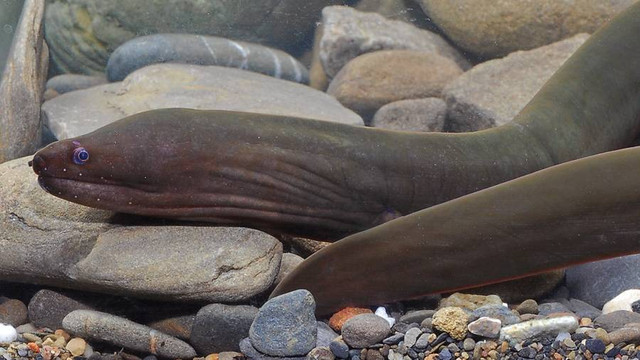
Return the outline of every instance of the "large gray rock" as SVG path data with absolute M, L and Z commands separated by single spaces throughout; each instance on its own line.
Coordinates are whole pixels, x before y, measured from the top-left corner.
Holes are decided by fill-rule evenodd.
M 323 7 L 328 5 L 343 4 L 342 0 L 310 0 L 302 2 L 295 0 L 265 0 L 249 2 L 218 0 L 205 1 L 193 0 L 168 0 L 146 1 L 113 0 L 109 1 L 91 0 L 78 0 L 68 1 L 56 0 L 49 2 L 46 15 L 46 31 L 47 41 L 51 47 L 54 63 L 61 71 L 87 74 L 102 72 L 111 51 L 124 42 L 137 36 L 158 33 L 187 33 L 212 35 L 259 43 L 285 49 L 291 49 L 301 44 L 311 33 Z
M 113 213 L 89 208 L 53 197 L 39 188 L 35 176 L 27 165 L 27 157 L 0 164 L 0 249 L 0 279 L 22 282 L 37 283 L 85 290 L 168 300 L 235 301 L 246 299 L 267 289 L 276 278 L 282 250 L 281 245 L 275 238 L 255 230 L 240 228 L 208 227 L 164 227 L 160 226 L 124 227 L 112 223 Z
M 580 34 L 571 38 L 533 50 L 516 52 L 504 58 L 488 61 L 480 64 L 469 70 L 447 85 L 443 91 L 448 105 L 448 130 L 458 132 L 479 130 L 499 126 L 511 121 L 561 65 L 583 44 L 590 35 Z
M 500 57 L 517 50 L 527 50 L 549 44 L 582 32 L 591 33 L 622 10 L 632 4 L 636 0 L 581 0 L 567 1 L 547 0 L 525 1 L 499 0 L 419 0 L 418 2 L 429 16 L 445 33 L 454 43 L 467 50 L 478 55 L 491 58 Z
M 71 278 L 92 288 L 112 291 L 119 294 L 167 300 L 198 300 L 226 302 L 235 302 L 248 299 L 266 290 L 272 283 L 277 275 L 282 253 L 282 245 L 277 239 L 263 232 L 246 228 L 170 226 L 129 226 L 110 230 L 100 234 L 90 252 L 64 272 Z
M 360 12 L 352 8 L 339 6 L 332 6 L 322 10 L 322 31 L 319 37 L 318 54 L 320 60 L 326 73 L 330 78 L 334 77 L 343 66 L 352 59 L 362 54 L 380 50 L 402 49 L 436 53 L 456 62 L 461 68 L 465 69 L 469 67 L 469 63 L 450 45 L 440 36 L 432 32 L 420 29 L 402 21 L 387 19 L 380 14 Z
M 637 271 L 640 267 L 640 254 L 615 258 L 587 263 L 568 268 L 566 272 L 566 284 L 570 291 L 572 297 L 583 301 L 597 308 L 602 308 L 604 304 L 625 290 L 635 288 L 640 284 L 640 272 Z
M 45 4 L 44 0 L 26 0 L 13 40 L 0 83 L 0 163 L 33 153 L 40 146 L 41 134 L 40 109 L 47 74 L 48 62 L 48 49 L 44 39 L 42 18 L 43 18 Z
M 148 353 L 165 358 L 192 358 L 196 356 L 195 350 L 188 344 L 183 341 L 124 318 L 101 312 L 90 310 L 75 310 L 67 315 L 63 320 L 63 329 L 77 336 L 94 340 L 105 342 L 131 350 Z
M 58 139 L 73 137 L 87 133 L 123 117 L 151 109 L 176 107 L 200 109 L 211 109 L 253 112 L 302 117 L 353 124 L 363 124 L 362 119 L 356 114 L 340 105 L 337 100 L 321 92 L 303 85 L 243 70 L 221 67 L 178 64 L 158 64 L 145 67 L 132 73 L 122 82 L 113 83 L 64 94 L 44 103 L 42 109 L 45 119 L 45 123 Z

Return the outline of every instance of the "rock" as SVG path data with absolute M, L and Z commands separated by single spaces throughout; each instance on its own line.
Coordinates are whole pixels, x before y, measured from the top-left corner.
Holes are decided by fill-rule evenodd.
M 45 2 L 41 0 L 25 0 L 23 9 L 6 62 L 0 83 L 0 139 L 0 163 L 31 154 L 40 146 L 41 132 L 40 105 L 42 101 L 48 66 L 48 50 L 47 45 L 44 41 L 42 20 L 45 6 Z M 8 25 L 3 25 L 3 30 Z
M 463 342 L 463 349 L 466 351 L 473 351 L 476 345 L 476 341 L 471 338 L 465 338 Z
M 374 51 L 397 49 L 413 50 L 438 54 L 454 61 L 463 69 L 469 68 L 469 62 L 463 57 L 440 36 L 427 30 L 422 30 L 404 22 L 400 21 L 389 20 L 378 14 L 360 12 L 352 8 L 340 6 L 333 6 L 322 9 L 321 32 L 318 36 L 318 55 L 323 68 L 329 78 L 333 78 L 345 64 L 359 55 Z
M 550 302 L 546 303 L 543 303 L 538 305 L 539 311 L 539 315 L 547 316 L 547 315 L 555 313 L 568 313 L 572 311 L 569 308 L 563 304 L 559 302 Z
M 46 327 L 52 329 L 57 329 L 62 328 L 62 321 L 67 314 L 75 310 L 94 310 L 93 306 L 77 298 L 68 293 L 46 289 L 42 289 L 33 296 L 30 301 L 28 307 L 29 320 L 38 327 Z
M 317 332 L 316 347 L 329 347 L 330 343 L 337 337 L 340 335 L 333 331 L 329 325 L 321 321 L 317 321 Z
M 400 317 L 399 322 L 404 323 L 420 323 L 427 318 L 432 317 L 436 310 L 428 310 L 422 309 L 424 310 L 414 310 L 408 311 Z
M 66 344 L 65 348 L 74 356 L 79 356 L 83 355 L 86 349 L 87 345 L 86 341 L 84 339 L 80 338 L 73 338 Z
M 94 76 L 75 74 L 61 74 L 63 75 L 58 75 L 51 78 L 46 82 L 46 90 L 53 90 L 58 94 L 63 94 L 71 91 L 80 90 L 107 83 L 107 78 L 103 75 L 92 75 Z
M 414 5 L 412 1 L 408 0 L 361 0 L 354 6 L 358 11 L 365 12 L 373 12 L 382 15 L 386 18 L 394 20 L 401 20 L 417 27 L 434 31 L 437 29 L 431 21 L 420 8 Z
M 265 354 L 273 356 L 298 356 L 305 355 L 316 345 L 317 329 L 315 314 L 315 300 L 308 290 L 297 290 L 270 299 L 261 307 L 249 330 L 249 337 L 254 348 Z
M 346 321 L 357 315 L 364 314 L 369 314 L 374 313 L 369 308 L 347 307 L 335 313 L 330 317 L 329 321 L 329 325 L 334 331 L 339 332 L 342 330 L 342 327 Z
M 459 76 L 463 71 L 455 62 L 438 54 L 406 50 L 388 50 L 374 52 L 358 56 L 345 65 L 335 76 L 329 85 L 327 93 L 335 97 L 341 104 L 361 115 L 366 120 L 371 119 L 376 111 L 386 104 L 396 101 L 440 96 L 444 87 L 450 82 Z
M 273 285 L 275 286 L 300 264 L 304 259 L 296 254 L 285 252 L 287 253 L 283 253 L 281 262 L 278 274 L 275 281 Z
M 467 326 L 469 322 L 469 315 L 462 308 L 458 307 L 447 306 L 445 307 L 440 307 L 438 311 L 433 316 L 432 324 L 434 328 L 440 331 L 448 333 L 453 339 L 460 340 L 465 338 L 467 331 Z
M 474 131 L 502 125 L 511 121 L 531 99 L 551 76 L 589 36 L 585 34 L 580 34 L 568 39 L 556 43 L 532 50 L 513 53 L 504 58 L 484 62 L 476 66 L 453 81 L 443 90 L 448 106 L 448 129 L 457 132 Z
M 640 255 L 631 255 L 588 263 L 568 268 L 566 278 L 566 283 L 570 290 L 572 297 L 583 301 L 597 308 L 602 308 L 606 302 L 610 300 L 625 290 L 638 287 L 638 283 L 640 283 L 640 273 L 633 271 L 624 271 L 621 269 L 637 269 L 640 265 Z
M 568 3 L 551 0 L 527 2 L 523 3 L 504 0 L 499 1 L 489 0 L 458 0 L 454 1 L 444 0 L 420 0 L 418 2 L 433 21 L 456 45 L 479 56 L 491 58 L 500 57 L 517 50 L 526 50 L 549 44 L 582 32 L 591 33 L 611 18 L 631 4 L 634 0 L 610 0 L 604 1 L 580 0 Z
M 239 7 L 237 2 L 229 3 L 225 1 L 166 0 L 144 4 L 122 0 L 110 1 L 78 0 L 73 2 L 59 1 L 52 2 L 47 6 L 46 19 L 46 35 L 52 54 L 54 64 L 58 71 L 88 74 L 102 73 L 110 52 L 126 41 L 140 35 L 186 32 L 203 35 L 212 35 L 257 43 L 283 49 L 299 49 L 303 42 L 307 41 L 314 29 L 322 8 L 329 5 L 342 4 L 342 0 L 316 0 L 306 1 L 303 6 L 297 2 L 266 1 Z
M 342 335 L 331 342 L 329 347 L 333 354 L 337 357 L 343 359 L 345 359 L 349 357 L 349 347 L 343 339 Z
M 245 305 L 210 304 L 201 308 L 197 314 L 192 328 L 190 342 L 199 354 L 204 355 L 214 353 L 218 353 L 225 350 L 240 351 L 239 345 L 240 341 L 248 335 L 250 327 L 259 310 L 256 307 Z
M 313 349 L 307 354 L 306 359 L 309 360 L 334 360 L 335 356 L 328 347 L 316 347 Z
M 499 339 L 502 341 L 507 341 L 513 346 L 524 340 L 532 338 L 549 337 L 555 337 L 561 332 L 566 332 L 573 333 L 578 327 L 578 322 L 574 316 L 564 316 L 559 317 L 531 320 L 508 326 L 502 327 Z
M 318 119 L 357 125 L 362 123 L 360 117 L 341 106 L 334 98 L 303 85 L 237 69 L 220 67 L 177 64 L 157 64 L 140 69 L 132 73 L 122 82 L 103 85 L 84 90 L 64 94 L 44 103 L 42 107 L 47 126 L 58 139 L 73 137 L 87 133 L 123 117 L 151 109 L 175 107 L 253 112 Z
M 95 291 L 101 290 L 126 295 L 167 300 L 225 302 L 235 302 L 248 299 L 268 289 L 276 277 L 282 252 L 281 242 L 266 233 L 246 228 L 222 227 L 158 226 L 130 226 L 109 230 L 99 235 L 91 252 L 66 271 L 75 281 Z
M 602 340 L 598 339 L 586 339 L 585 342 L 585 346 L 587 350 L 594 354 L 597 353 L 604 353 L 606 344 Z
M 218 37 L 187 34 L 158 34 L 133 38 L 120 46 L 110 55 L 106 70 L 108 81 L 121 81 L 130 73 L 145 66 L 158 63 L 178 63 L 200 65 L 209 65 L 238 68 L 259 73 L 277 78 L 306 84 L 309 80 L 308 69 L 297 60 L 283 51 L 253 43 L 239 41 Z
M 632 307 L 632 303 L 640 300 L 640 289 L 630 289 L 624 291 L 617 296 L 605 303 L 602 309 L 602 314 L 605 314 L 620 310 L 633 311 Z
M 608 333 L 608 338 L 612 344 L 627 343 L 638 343 L 640 340 L 640 323 L 630 323 L 623 326 L 623 327 Z
M 514 313 L 506 307 L 502 305 L 493 304 L 489 304 L 476 308 L 472 313 L 471 319 L 473 320 L 478 319 L 482 317 L 488 317 L 500 320 L 503 326 L 514 324 L 520 322 L 519 316 Z
M 245 338 L 240 342 L 239 346 L 242 352 L 248 359 L 255 360 L 305 360 L 307 356 L 295 357 L 276 357 L 270 356 L 263 354 L 258 351 L 253 347 L 249 338 Z
M 245 360 L 246 358 L 243 354 L 238 352 L 232 351 L 223 351 L 218 354 L 218 360 Z
M 488 317 L 481 317 L 469 323 L 467 327 L 468 331 L 473 334 L 483 337 L 490 338 L 496 338 L 499 336 L 502 323 L 499 319 Z
M 499 296 L 493 295 L 487 295 L 489 296 L 459 293 L 455 293 L 442 299 L 438 307 L 440 308 L 447 307 L 457 307 L 467 309 L 472 311 L 479 307 L 486 305 L 494 304 L 498 305 L 502 305 L 502 301 Z
M 370 126 L 386 129 L 408 131 L 437 132 L 443 131 L 447 112 L 446 102 L 438 98 L 426 98 L 424 99 L 413 99 L 396 101 L 383 105 L 374 115 Z
M 17 327 L 28 322 L 29 321 L 28 316 L 27 306 L 21 301 L 17 299 L 11 299 L 1 296 L 0 297 L 0 323 L 8 324 Z
M 77 336 L 98 341 L 103 341 L 117 346 L 121 346 L 130 350 L 150 353 L 161 357 L 180 358 L 191 358 L 196 356 L 195 350 L 185 342 L 152 329 L 148 327 L 114 315 L 90 310 L 75 310 L 67 315 L 63 321 L 64 329 Z
M 619 329 L 630 323 L 640 323 L 640 314 L 629 311 L 621 310 L 603 314 L 594 319 L 594 326 L 600 327 L 609 332 Z
M 419 329 L 421 328 L 414 327 L 407 330 L 407 332 L 405 333 L 403 341 L 404 341 L 404 345 L 409 348 L 414 346 L 416 343 L 418 338 L 422 333 L 423 332 Z
M 384 318 L 374 314 L 359 314 L 346 321 L 342 327 L 342 336 L 346 344 L 353 348 L 365 348 L 380 342 L 389 334 L 391 326 Z
M 13 326 L 12 325 L 4 324 L 0 323 L 0 343 L 4 344 L 6 343 L 10 343 L 16 340 L 17 338 L 17 332 Z
M 527 299 L 517 306 L 515 310 L 519 312 L 517 313 L 524 314 L 538 314 L 539 312 L 538 304 L 535 300 L 531 299 Z

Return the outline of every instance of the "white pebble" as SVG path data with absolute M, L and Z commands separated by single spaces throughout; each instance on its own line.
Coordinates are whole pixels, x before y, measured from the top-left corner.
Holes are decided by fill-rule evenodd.
M 607 314 L 619 310 L 633 311 L 631 306 L 633 302 L 640 300 L 640 289 L 631 289 L 624 291 L 603 305 L 602 314 Z
M 15 341 L 17 338 L 17 333 L 16 329 L 12 326 L 7 324 L 4 324 L 0 323 L 0 343 L 9 343 Z
M 378 307 L 375 312 L 376 315 L 381 317 L 385 319 L 389 324 L 391 326 L 393 326 L 395 323 L 395 319 L 387 314 L 386 309 L 383 307 Z

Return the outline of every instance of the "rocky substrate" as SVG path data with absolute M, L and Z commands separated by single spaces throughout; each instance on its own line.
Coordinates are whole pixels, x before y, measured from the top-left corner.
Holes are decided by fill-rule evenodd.
M 9 324 L 0 326 L 0 355 L 6 359 L 145 359 L 166 358 L 245 359 L 390 360 L 511 359 L 639 359 L 640 327 L 640 290 L 628 290 L 607 303 L 602 311 L 580 300 L 556 297 L 540 300 L 528 299 L 518 304 L 507 305 L 496 295 L 487 296 L 456 293 L 445 298 L 431 297 L 411 302 L 391 304 L 377 309 L 375 313 L 370 308 L 346 308 L 329 316 L 316 318 L 314 297 L 307 290 L 299 290 L 273 298 L 260 306 L 212 304 L 201 307 L 183 306 L 178 310 L 170 304 L 152 303 L 143 304 L 135 300 L 42 289 L 33 294 L 28 304 L 18 299 L 0 298 L 0 321 Z M 3 286 L 15 295 L 10 284 Z M 554 296 L 562 296 L 562 287 Z M 120 315 L 107 314 L 105 309 Z

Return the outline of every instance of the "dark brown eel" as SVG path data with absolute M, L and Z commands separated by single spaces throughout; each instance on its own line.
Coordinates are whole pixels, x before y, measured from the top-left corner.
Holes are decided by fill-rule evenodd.
M 408 214 L 563 162 L 628 146 L 640 130 L 640 3 L 636 4 L 594 34 L 556 73 L 512 122 L 495 129 L 463 134 L 424 134 L 388 131 L 289 117 L 233 112 L 178 109 L 156 110 L 130 116 L 89 134 L 51 144 L 34 155 L 33 166 L 43 188 L 58 197 L 89 206 L 135 214 L 243 225 L 332 241 L 372 227 L 400 214 Z M 469 261 L 485 258 L 496 268 L 502 268 L 487 255 L 510 248 L 523 237 L 523 249 L 531 246 L 515 227 L 500 231 L 482 223 L 488 209 L 475 208 L 476 213 L 467 213 L 467 199 L 425 210 L 427 214 L 446 212 L 451 218 L 434 215 L 436 223 L 421 213 L 394 221 L 346 239 L 317 254 L 281 284 L 277 292 L 300 285 L 312 289 L 320 309 L 328 310 L 345 304 L 378 302 L 416 295 L 415 290 L 426 282 L 450 281 L 465 286 L 533 272 L 527 252 L 506 260 L 505 270 L 490 276 L 467 270 L 457 272 L 449 264 L 463 260 L 444 250 L 437 258 L 428 255 L 438 244 L 456 250 L 476 236 L 473 225 L 494 231 L 486 243 L 467 254 Z M 528 193 L 513 194 L 509 183 L 472 195 L 472 199 L 492 194 L 523 199 L 518 208 L 529 209 L 526 225 L 531 227 L 536 218 L 558 228 L 537 228 L 539 244 L 571 243 L 570 231 L 545 217 L 547 213 L 559 219 L 565 214 L 533 194 L 524 186 L 514 186 Z M 377 276 L 379 284 L 365 292 L 368 299 L 343 296 L 303 280 L 321 271 L 336 280 L 343 278 L 355 289 Z M 405 282 L 398 282 L 398 272 L 383 274 L 380 259 L 368 261 L 377 252 L 403 260 L 399 266 L 413 269 Z M 347 273 L 350 269 L 317 263 L 326 256 L 356 256 L 360 278 Z M 551 258 L 565 259 L 549 264 L 555 266 L 594 257 L 576 250 L 567 254 L 549 254 Z M 544 174 L 569 173 L 573 171 L 553 169 L 517 181 L 551 185 Z M 390 228 L 410 233 L 422 228 L 436 238 L 387 236 Z M 457 236 L 438 238 L 440 226 L 444 234 L 449 224 L 457 224 Z M 592 200 L 607 206 L 612 200 L 596 192 Z M 576 197 L 592 198 L 587 190 L 577 189 Z M 363 241 L 358 251 L 341 249 Z M 510 199 L 484 200 L 485 204 L 499 204 Z M 428 286 L 421 293 L 437 291 L 440 286 Z M 425 275 L 414 287 L 405 283 Z M 615 187 L 622 176 L 613 175 L 611 185 Z M 568 183 L 569 177 L 551 176 Z M 504 208 L 514 212 L 517 204 Z M 632 169 L 610 169 L 624 173 Z M 496 205 L 495 216 L 503 216 Z M 598 249 L 609 246 L 600 242 Z M 466 282 L 455 277 L 469 277 Z M 457 214 L 468 214 L 461 220 Z M 574 248 L 582 243 L 573 241 Z

